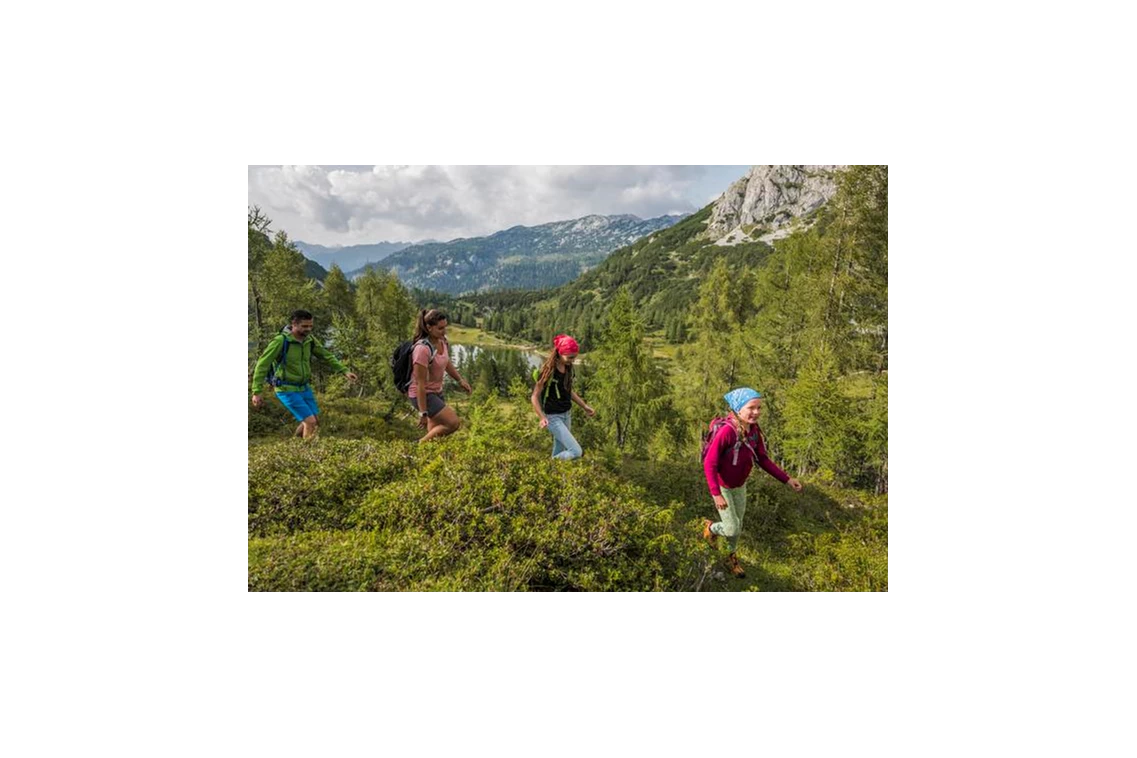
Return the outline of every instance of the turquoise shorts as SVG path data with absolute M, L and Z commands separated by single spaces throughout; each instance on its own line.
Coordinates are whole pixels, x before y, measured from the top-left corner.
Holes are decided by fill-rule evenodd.
M 287 392 L 277 391 L 276 396 L 280 401 L 294 416 L 299 421 L 303 421 L 306 417 L 318 415 L 319 410 L 312 390 L 310 386 L 303 390 Z

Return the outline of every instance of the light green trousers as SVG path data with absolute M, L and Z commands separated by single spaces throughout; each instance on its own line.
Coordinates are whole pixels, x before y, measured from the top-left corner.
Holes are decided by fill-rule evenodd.
M 714 534 L 726 537 L 730 552 L 735 552 L 741 529 L 746 507 L 746 487 L 745 483 L 740 487 L 732 489 L 721 486 L 721 492 L 728 505 L 724 510 L 715 509 L 721 520 L 711 526 L 711 530 Z

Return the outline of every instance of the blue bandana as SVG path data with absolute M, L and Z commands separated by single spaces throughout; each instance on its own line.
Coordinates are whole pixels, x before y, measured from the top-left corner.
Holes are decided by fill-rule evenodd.
M 737 413 L 750 401 L 756 398 L 761 398 L 761 393 L 747 387 L 732 390 L 724 395 L 724 399 L 733 411 Z

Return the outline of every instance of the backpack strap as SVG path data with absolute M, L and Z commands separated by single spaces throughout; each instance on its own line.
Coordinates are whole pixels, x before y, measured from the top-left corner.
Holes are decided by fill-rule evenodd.
M 279 386 L 286 383 L 283 377 L 277 375 L 278 371 L 285 370 L 290 339 L 288 334 L 282 332 L 283 336 L 283 345 L 282 350 L 277 362 L 274 363 L 272 370 L 272 381 L 269 383 L 275 386 Z
M 754 446 L 751 445 L 750 439 L 751 435 L 739 435 L 734 447 L 733 463 L 737 465 L 738 451 L 741 446 L 744 446 L 751 451 L 754 460 L 757 461 L 759 456 Z M 755 434 L 760 434 L 757 430 L 757 426 L 755 423 Z
M 555 372 L 551 374 L 548 382 L 547 380 L 542 395 L 542 405 L 546 402 L 551 384 L 555 383 Z M 540 368 L 534 368 L 532 374 L 535 384 L 540 382 Z M 558 388 L 558 398 L 560 397 Z
M 554 370 L 551 373 L 544 390 L 542 401 L 543 405 L 547 400 L 548 394 L 551 387 L 555 386 L 557 398 L 558 400 L 562 399 L 559 384 L 556 379 L 556 371 L 554 366 Z M 566 371 L 562 372 L 567 376 L 568 369 L 566 366 Z

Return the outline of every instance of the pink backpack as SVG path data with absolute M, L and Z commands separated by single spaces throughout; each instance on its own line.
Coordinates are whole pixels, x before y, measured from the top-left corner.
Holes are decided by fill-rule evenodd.
M 708 427 L 702 434 L 702 445 L 700 461 L 704 461 L 711 443 L 722 426 L 733 423 L 730 417 L 716 417 L 710 421 Z M 755 423 L 751 433 L 744 438 L 740 436 L 733 447 L 733 464 L 737 464 L 739 450 L 741 446 L 748 447 L 756 461 L 758 457 L 756 450 L 758 439 L 758 428 Z

